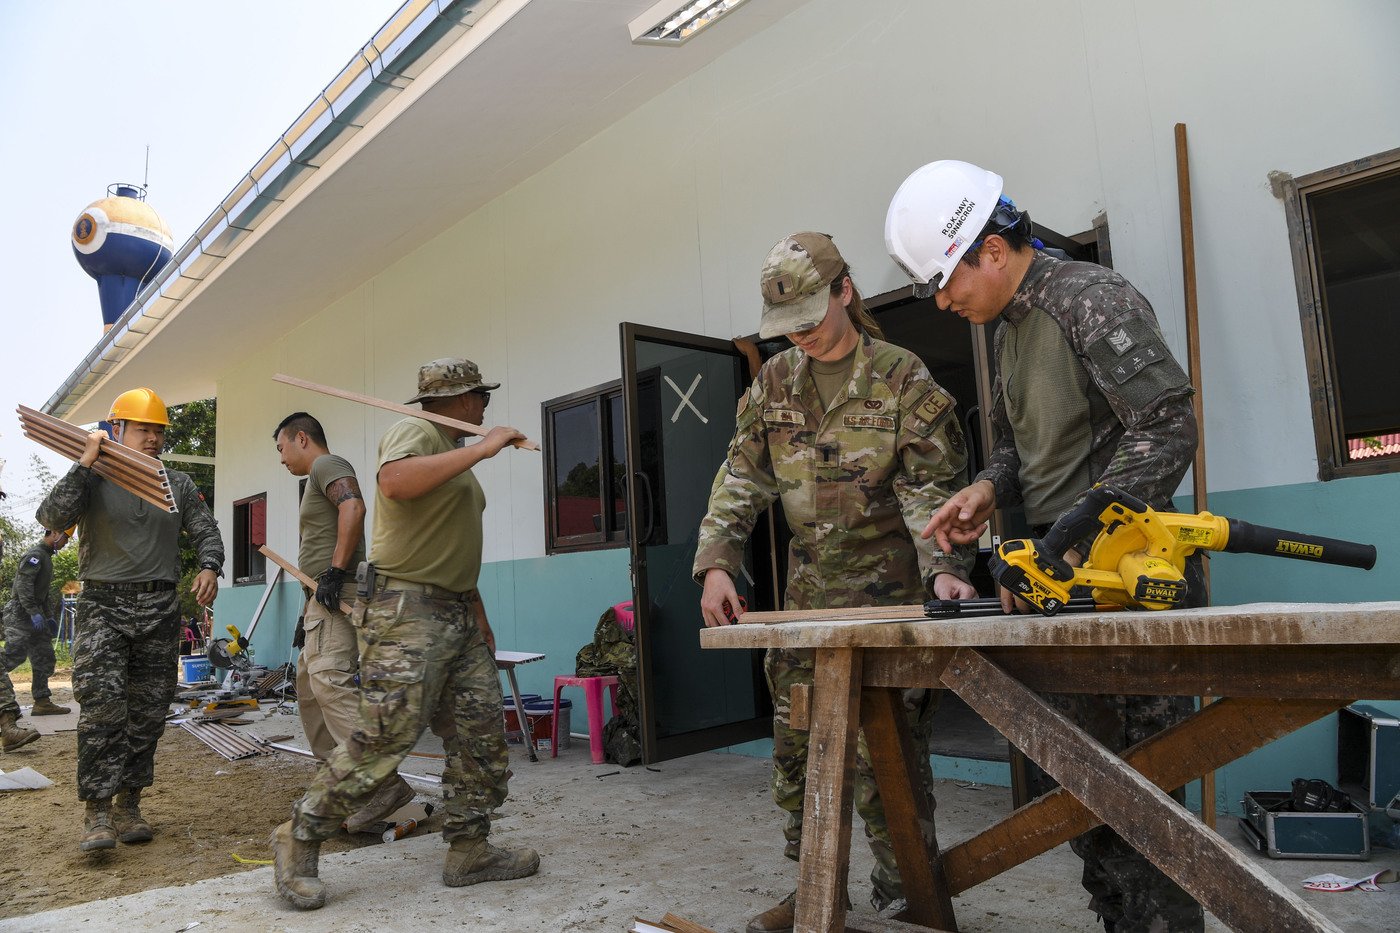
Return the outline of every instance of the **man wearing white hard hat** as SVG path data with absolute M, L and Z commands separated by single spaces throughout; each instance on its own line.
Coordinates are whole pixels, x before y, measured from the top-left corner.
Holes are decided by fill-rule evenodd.
M 994 341 L 997 372 L 991 412 L 995 440 L 985 470 L 937 511 L 924 532 L 945 548 L 978 540 L 995 508 L 1022 505 L 1035 536 L 1041 536 L 1097 483 L 1111 483 L 1160 509 L 1171 509 L 1171 497 L 1194 458 L 1198 438 L 1189 379 L 1164 343 L 1150 302 L 1120 275 L 1097 264 L 1063 261 L 1046 254 L 1033 232 L 1029 216 L 1004 195 L 1002 177 L 966 162 L 944 160 L 920 167 L 898 188 L 887 213 L 885 232 L 888 251 L 915 283 L 915 291 L 974 324 L 999 324 Z M 1203 912 L 1191 897 L 1107 827 L 1099 827 L 1071 843 L 1084 862 L 1083 884 L 1093 897 L 1090 904 L 1110 931 L 1200 931 Z M 1109 697 L 1058 695 L 1048 698 L 1110 749 L 1119 752 L 1192 714 L 1191 697 Z M 1080 541 L 1063 556 L 1075 566 L 1082 562 L 1090 541 Z M 1195 605 L 1203 595 L 1198 566 L 1187 568 Z M 1019 609 L 1009 592 L 1001 591 L 1005 610 Z M 1043 793 L 1052 783 L 1039 774 L 1033 781 Z

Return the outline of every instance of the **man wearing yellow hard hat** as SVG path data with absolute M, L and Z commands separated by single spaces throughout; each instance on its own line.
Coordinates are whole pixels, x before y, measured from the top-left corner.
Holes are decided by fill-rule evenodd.
M 138 388 L 120 394 L 111 406 L 112 439 L 101 430 L 90 432 L 81 458 L 55 486 L 37 510 L 38 521 L 47 528 L 79 527 L 79 563 L 83 589 L 77 600 L 73 674 L 74 697 L 81 707 L 78 729 L 78 797 L 87 804 L 80 850 L 90 852 L 151 840 L 154 830 L 138 809 L 142 790 L 153 783 L 155 750 L 175 691 L 180 627 L 180 534 L 183 529 L 196 550 L 201 568 L 191 588 L 199 604 L 209 606 L 215 598 L 225 553 L 214 517 L 187 473 L 166 469 L 177 512 L 166 512 L 97 475 L 92 469 L 103 445 L 115 443 L 158 458 L 169 421 L 166 406 L 152 389 Z

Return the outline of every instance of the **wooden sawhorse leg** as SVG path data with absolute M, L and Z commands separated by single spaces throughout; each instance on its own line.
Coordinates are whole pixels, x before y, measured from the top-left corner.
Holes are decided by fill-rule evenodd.
M 942 673 L 942 681 L 1102 820 L 1232 929 L 1244 933 L 1276 933 L 1280 931 L 1307 931 L 1311 933 L 1341 933 L 1340 929 L 1269 875 L 1238 854 L 1233 847 L 1168 796 L 1161 789 L 1044 702 L 1040 697 L 974 649 L 960 649 Z
M 943 873 L 935 831 L 934 815 L 924 794 L 920 792 L 920 772 L 913 763 L 919 752 L 915 749 L 905 713 L 901 690 L 894 688 L 864 689 L 861 700 L 861 722 L 885 813 L 908 908 L 901 918 L 910 922 L 955 933 L 957 929 L 949 889 Z

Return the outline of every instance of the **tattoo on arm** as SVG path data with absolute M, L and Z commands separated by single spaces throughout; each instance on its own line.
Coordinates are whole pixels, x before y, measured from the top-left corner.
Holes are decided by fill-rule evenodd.
M 330 483 L 326 489 L 326 496 L 337 506 L 352 499 L 364 499 L 357 481 L 354 477 L 343 477 Z

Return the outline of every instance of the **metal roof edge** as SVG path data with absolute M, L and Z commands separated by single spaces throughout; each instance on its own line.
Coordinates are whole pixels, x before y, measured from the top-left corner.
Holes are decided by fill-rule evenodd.
M 217 272 L 219 267 L 258 227 L 278 219 L 288 199 L 320 170 L 356 135 L 384 112 L 385 108 L 461 39 L 501 0 L 407 0 L 313 100 L 177 251 L 156 276 L 141 289 L 126 310 L 43 405 L 42 410 L 61 418 L 74 409 L 115 366 L 139 347 Z M 530 0 L 516 0 L 506 19 Z

